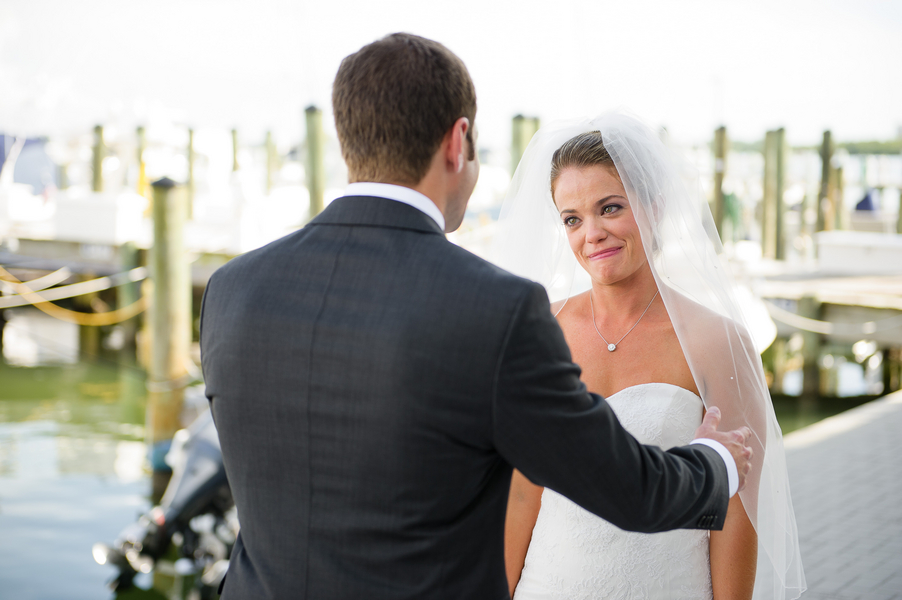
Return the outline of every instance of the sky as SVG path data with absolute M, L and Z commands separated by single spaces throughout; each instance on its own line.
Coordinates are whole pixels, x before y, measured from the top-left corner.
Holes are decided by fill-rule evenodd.
M 815 144 L 828 127 L 840 141 L 895 138 L 902 126 L 902 1 L 896 0 L 543 0 L 365 1 L 349 0 L 0 0 L 0 132 L 55 136 L 89 132 L 98 123 L 128 128 L 159 121 L 186 127 L 237 127 L 246 139 L 256 139 L 273 129 L 278 139 L 302 138 L 304 106 L 322 106 L 329 124 L 331 82 L 342 58 L 390 32 L 406 31 L 439 40 L 465 60 L 477 88 L 480 142 L 488 148 L 510 144 L 510 118 L 518 113 L 540 117 L 543 121 L 593 115 L 615 108 L 627 108 L 653 126 L 666 126 L 675 140 L 691 143 L 709 140 L 717 126 L 725 124 L 732 139 L 751 141 L 762 139 L 766 130 L 784 126 L 791 144 Z

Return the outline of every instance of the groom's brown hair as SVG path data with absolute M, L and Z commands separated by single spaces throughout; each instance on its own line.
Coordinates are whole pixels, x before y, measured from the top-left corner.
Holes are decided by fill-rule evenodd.
M 342 61 L 334 82 L 332 98 L 335 121 L 343 157 L 348 166 L 350 182 L 364 181 L 409 184 L 419 183 L 425 175 L 444 136 L 458 118 L 465 117 L 471 122 L 466 134 L 469 145 L 469 161 L 474 159 L 473 127 L 476 110 L 475 88 L 464 63 L 441 43 L 407 33 L 395 33 L 362 48 Z

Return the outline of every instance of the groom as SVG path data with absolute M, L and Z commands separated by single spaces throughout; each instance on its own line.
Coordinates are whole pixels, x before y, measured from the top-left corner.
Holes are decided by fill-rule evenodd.
M 698 435 L 713 439 L 668 451 L 640 445 L 624 431 L 604 399 L 586 392 L 541 286 L 508 274 L 445 240 L 460 224 L 480 168 L 475 153 L 475 90 L 464 63 L 442 45 L 413 35 L 394 34 L 367 46 L 342 61 L 333 88 L 334 117 L 352 185 L 304 229 L 231 261 L 211 278 L 203 302 L 201 341 L 206 384 L 241 525 L 223 592 L 223 598 L 396 599 L 508 599 L 503 560 L 503 522 L 513 466 L 537 484 L 554 489 L 624 529 L 650 532 L 678 528 L 721 528 L 730 496 L 748 471 L 747 432 L 716 433 L 718 411 L 712 408 Z

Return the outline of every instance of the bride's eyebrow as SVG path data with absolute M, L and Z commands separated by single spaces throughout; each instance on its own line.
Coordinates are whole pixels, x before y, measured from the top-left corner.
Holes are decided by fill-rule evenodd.
M 618 199 L 626 201 L 627 199 L 623 196 L 619 194 L 611 194 L 596 201 L 595 206 L 603 204 L 613 199 Z M 565 214 L 575 214 L 579 212 L 575 209 L 564 209 L 559 212 L 561 216 Z

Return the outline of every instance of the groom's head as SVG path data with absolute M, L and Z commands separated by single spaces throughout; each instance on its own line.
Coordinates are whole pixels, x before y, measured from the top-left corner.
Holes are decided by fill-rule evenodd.
M 476 111 L 475 89 L 466 67 L 460 59 L 440 43 L 411 34 L 396 33 L 365 46 L 342 61 L 333 85 L 333 110 L 342 153 L 349 170 L 349 180 L 415 185 L 423 179 L 445 135 L 460 117 L 466 117 L 472 125 Z M 471 125 L 467 132 L 469 160 L 474 160 L 475 149 Z

